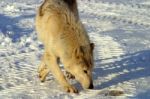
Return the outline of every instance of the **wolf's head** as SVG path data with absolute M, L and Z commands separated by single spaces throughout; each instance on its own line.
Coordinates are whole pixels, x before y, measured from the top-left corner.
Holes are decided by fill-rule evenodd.
M 74 51 L 72 56 L 73 60 L 71 64 L 70 65 L 72 66 L 68 66 L 67 71 L 71 73 L 73 75 L 74 75 L 76 80 L 79 81 L 79 82 L 85 90 L 86 89 L 93 89 L 92 71 L 93 67 L 93 54 L 94 44 L 92 43 L 86 46 L 81 46 Z

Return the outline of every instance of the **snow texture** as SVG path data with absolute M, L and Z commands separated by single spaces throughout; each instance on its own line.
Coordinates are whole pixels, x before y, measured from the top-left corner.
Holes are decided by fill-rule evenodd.
M 45 83 L 41 83 L 39 80 L 37 70 L 40 59 L 43 52 L 43 47 L 42 43 L 38 41 L 34 25 L 36 11 L 38 6 L 41 4 L 42 0 L 0 0 L 0 99 L 150 99 L 150 0 L 78 0 L 80 17 L 87 30 L 91 40 L 96 46 L 94 52 L 94 61 L 95 67 L 93 73 L 95 90 L 82 90 L 79 84 L 73 81 L 72 82 L 79 90 L 79 94 L 70 94 L 63 92 L 60 86 L 55 80 L 50 73 Z M 116 96 L 112 96 L 108 93 L 112 90 L 122 91 L 123 94 Z

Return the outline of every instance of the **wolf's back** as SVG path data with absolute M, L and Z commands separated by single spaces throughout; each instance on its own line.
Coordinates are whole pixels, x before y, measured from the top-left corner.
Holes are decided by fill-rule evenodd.
M 38 13 L 36 19 L 36 28 L 38 32 L 38 36 L 40 40 L 44 43 L 46 43 L 45 41 L 51 40 L 51 37 L 55 37 L 53 38 L 57 39 L 58 36 L 63 36 L 63 38 L 67 40 L 64 41 L 69 42 L 68 39 L 73 39 L 74 41 L 82 43 L 82 45 L 86 43 L 87 44 L 89 43 L 89 39 L 85 30 L 84 27 L 80 21 L 78 17 L 78 12 L 72 12 L 74 11 L 70 8 L 72 5 L 76 5 L 76 1 L 75 4 L 71 4 L 66 1 L 68 0 L 45 0 L 43 4 L 40 7 L 38 11 Z M 56 35 L 57 33 L 57 37 L 56 37 L 55 33 Z M 76 9 L 74 10 L 77 10 L 77 6 Z M 74 43 L 76 42 L 71 42 Z M 55 36 L 53 36 L 54 34 Z M 79 36 L 80 34 L 80 38 Z M 63 34 L 60 34 L 61 33 Z

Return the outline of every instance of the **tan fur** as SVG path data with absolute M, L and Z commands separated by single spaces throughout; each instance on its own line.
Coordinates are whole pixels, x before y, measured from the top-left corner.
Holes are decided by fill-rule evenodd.
M 93 52 L 94 44 L 90 43 L 89 37 L 88 36 L 82 24 L 79 19 L 76 0 L 45 0 L 43 4 L 40 7 L 36 16 L 36 31 L 37 29 L 39 39 L 43 42 L 45 49 L 45 50 L 41 64 L 39 68 L 40 77 L 41 81 L 44 81 L 49 71 L 51 71 L 54 76 L 67 92 L 71 92 L 75 93 L 78 92 L 76 88 L 69 84 L 64 75 L 59 67 L 58 63 L 58 59 L 60 59 L 62 63 L 63 63 L 66 70 L 68 72 L 75 77 L 76 80 L 80 82 L 84 89 L 89 88 L 93 85 L 92 80 L 93 57 Z M 69 2 L 72 1 L 71 3 Z

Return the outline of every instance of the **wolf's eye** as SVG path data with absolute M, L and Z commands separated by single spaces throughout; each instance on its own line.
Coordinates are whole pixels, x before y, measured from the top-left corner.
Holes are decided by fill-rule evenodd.
M 87 73 L 87 70 L 84 70 L 84 73 Z

